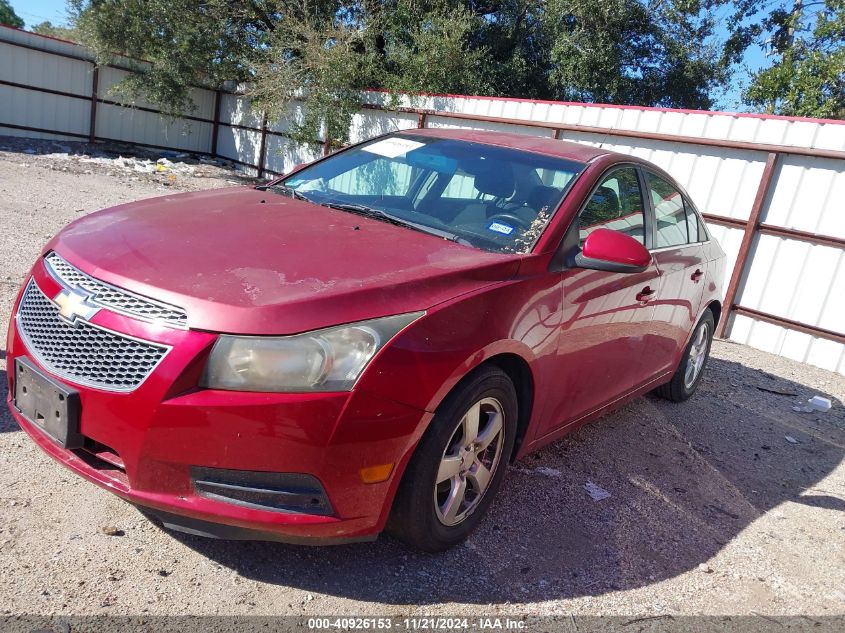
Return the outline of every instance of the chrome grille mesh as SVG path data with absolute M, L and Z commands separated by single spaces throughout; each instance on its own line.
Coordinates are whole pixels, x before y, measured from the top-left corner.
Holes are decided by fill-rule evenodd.
M 57 306 L 47 298 L 34 281 L 30 281 L 25 291 L 17 313 L 18 328 L 24 342 L 31 353 L 44 367 L 53 373 L 77 383 L 110 391 L 126 392 L 134 390 L 148 377 L 171 348 L 165 346 L 139 340 L 104 329 L 84 321 L 77 321 L 73 325 L 60 316 Z
M 149 322 L 157 322 L 176 327 L 185 328 L 187 323 L 187 315 L 182 309 L 138 295 L 98 280 L 77 269 L 52 251 L 45 258 L 46 267 L 53 277 L 65 286 L 82 288 L 92 293 L 91 302 L 109 310 Z

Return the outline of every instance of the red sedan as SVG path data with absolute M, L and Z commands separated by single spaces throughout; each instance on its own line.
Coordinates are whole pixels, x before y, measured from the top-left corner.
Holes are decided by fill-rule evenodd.
M 426 129 L 388 135 L 342 150 L 266 185 L 169 196 L 114 207 L 74 221 L 48 244 L 19 292 L 8 334 L 9 406 L 19 424 L 45 452 L 86 478 L 124 498 L 171 528 L 209 536 L 315 543 L 374 539 L 384 528 L 421 550 L 438 551 L 460 542 L 481 521 L 506 472 L 507 464 L 651 389 L 675 402 L 687 399 L 700 383 L 719 315 L 724 256 L 689 197 L 671 177 L 648 162 L 591 147 L 543 138 L 486 132 Z

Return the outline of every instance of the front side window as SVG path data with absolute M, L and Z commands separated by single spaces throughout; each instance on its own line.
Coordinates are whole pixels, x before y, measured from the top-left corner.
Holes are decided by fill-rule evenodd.
M 395 134 L 351 148 L 303 169 L 285 179 L 277 190 L 312 202 L 397 223 L 493 252 L 528 252 L 539 237 L 584 165 L 576 162 L 508 148 L 456 140 L 404 134 Z
M 707 238 L 700 225 L 697 214 L 689 202 L 685 200 L 677 188 L 666 180 L 650 172 L 647 172 L 648 187 L 655 213 L 655 247 L 660 248 L 676 246 L 699 242 Z
M 645 220 L 643 198 L 637 173 L 635 168 L 626 167 L 615 170 L 605 177 L 595 191 L 579 216 L 580 240 L 582 244 L 594 229 L 603 228 L 620 231 L 628 235 L 645 245 Z

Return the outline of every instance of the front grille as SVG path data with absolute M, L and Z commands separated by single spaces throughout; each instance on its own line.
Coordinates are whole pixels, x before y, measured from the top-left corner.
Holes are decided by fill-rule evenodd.
M 105 329 L 87 322 L 77 320 L 73 325 L 60 316 L 57 306 L 47 298 L 34 281 L 30 281 L 25 291 L 17 313 L 18 328 L 25 344 L 35 359 L 52 373 L 77 383 L 109 391 L 126 392 L 134 390 L 148 377 L 170 349 L 166 346 L 137 339 Z
M 47 269 L 56 280 L 66 287 L 78 287 L 86 290 L 92 294 L 90 301 L 106 309 L 149 322 L 154 322 L 181 328 L 185 328 L 187 324 L 187 315 L 183 309 L 138 295 L 98 280 L 74 267 L 55 252 L 51 252 L 44 258 Z

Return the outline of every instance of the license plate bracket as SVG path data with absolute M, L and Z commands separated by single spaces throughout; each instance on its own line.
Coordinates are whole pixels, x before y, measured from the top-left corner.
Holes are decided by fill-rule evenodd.
M 14 391 L 14 406 L 28 421 L 37 427 L 64 448 L 80 448 L 83 444 L 83 437 L 79 430 L 80 406 L 80 397 L 77 391 L 42 373 L 27 357 L 15 358 Z

